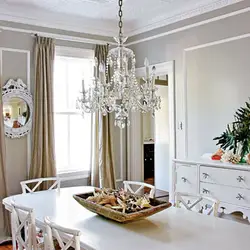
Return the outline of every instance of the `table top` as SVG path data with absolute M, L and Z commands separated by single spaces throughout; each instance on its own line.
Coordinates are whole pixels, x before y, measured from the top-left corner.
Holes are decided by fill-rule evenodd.
M 52 220 L 62 226 L 80 230 L 82 232 L 81 239 L 81 246 L 85 249 L 108 250 L 113 250 L 117 249 L 122 250 L 159 249 L 176 250 L 209 250 L 213 249 L 217 250 L 234 250 L 238 249 L 245 250 L 249 250 L 250 246 L 250 226 L 227 220 L 192 212 L 179 208 L 172 207 L 150 217 L 146 219 L 126 224 L 121 224 L 108 220 L 89 211 L 84 208 L 73 199 L 72 195 L 92 191 L 93 187 L 74 187 L 70 188 L 61 188 L 60 192 L 54 190 L 37 192 L 30 194 L 21 194 L 3 199 L 3 203 L 8 210 L 12 200 L 17 204 L 34 208 L 37 225 L 43 226 L 43 221 L 45 216 L 49 216 Z

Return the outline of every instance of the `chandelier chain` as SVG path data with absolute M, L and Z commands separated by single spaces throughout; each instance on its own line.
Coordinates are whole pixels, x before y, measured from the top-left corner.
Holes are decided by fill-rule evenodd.
M 123 21 L 122 22 L 123 13 L 122 8 L 123 4 L 123 0 L 119 0 L 119 10 L 118 14 L 119 18 L 119 34 L 120 38 L 122 35 Z

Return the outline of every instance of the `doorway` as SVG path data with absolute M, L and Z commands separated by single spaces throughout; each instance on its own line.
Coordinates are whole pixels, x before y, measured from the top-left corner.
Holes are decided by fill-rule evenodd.
M 168 105 L 169 101 L 168 84 L 168 75 L 158 75 L 156 78 L 155 84 L 158 90 L 157 93 L 161 98 L 161 109 L 155 112 L 155 116 L 153 118 L 152 113 L 147 113 L 143 114 L 142 120 L 143 136 L 143 158 L 144 182 L 153 185 L 157 187 L 156 196 L 158 198 L 168 198 L 169 194 L 169 173 L 165 171 L 166 167 L 166 162 L 169 162 L 169 109 Z
M 161 190 L 165 192 L 169 192 L 169 199 L 173 199 L 173 190 L 172 162 L 176 154 L 176 147 L 175 102 L 174 60 L 167 62 L 151 65 L 150 68 L 155 67 L 156 69 L 156 76 L 159 76 L 159 80 L 167 75 L 167 80 L 168 84 L 167 88 L 168 104 L 168 125 L 167 123 L 160 128 L 159 132 L 153 134 L 155 138 L 147 143 L 150 144 L 154 144 L 153 157 L 154 168 L 153 169 L 153 178 L 150 180 L 145 180 L 155 184 L 156 190 Z M 131 124 L 127 131 L 127 142 L 129 146 L 127 149 L 127 158 L 128 170 L 127 172 L 128 180 L 139 181 L 143 181 L 146 179 L 144 175 L 144 148 L 143 123 L 144 125 L 143 117 L 140 113 L 136 112 L 131 113 Z M 162 144 L 158 137 L 166 133 L 168 134 L 169 148 L 164 150 L 159 150 Z M 138 80 L 145 75 L 145 67 L 135 69 Z M 156 129 L 155 124 L 159 124 L 154 122 L 148 124 L 151 124 L 151 129 L 148 125 L 148 139 L 150 140 L 153 131 Z M 155 117 L 157 120 L 157 114 L 161 115 L 160 111 L 156 111 L 156 115 Z M 168 157 L 162 153 L 168 151 Z M 161 158 L 162 165 L 157 163 Z M 162 86 L 160 84 L 156 87 Z M 162 156 L 160 158 L 160 151 Z M 151 116 L 149 115 L 146 119 Z M 152 155 L 152 153 L 148 152 Z M 151 150 L 152 152 L 152 145 Z

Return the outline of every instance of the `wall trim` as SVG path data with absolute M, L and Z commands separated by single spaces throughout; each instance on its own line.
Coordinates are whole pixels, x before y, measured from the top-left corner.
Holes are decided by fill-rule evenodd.
M 55 39 L 67 41 L 84 43 L 93 44 L 98 44 L 102 45 L 108 43 L 112 45 L 118 45 L 114 42 L 112 42 L 105 40 L 97 39 L 83 38 L 85 37 L 76 36 L 64 35 L 52 32 L 44 32 L 36 30 L 23 29 L 19 28 L 15 28 L 7 26 L 0 26 L 0 32 L 4 30 L 32 34 L 32 35 L 37 34 L 41 36 L 54 38 Z M 130 46 L 136 44 L 152 40 L 162 37 L 170 35 L 190 29 L 221 20 L 231 17 L 246 13 L 250 11 L 250 7 L 249 7 L 229 13 L 208 19 L 188 25 L 175 29 L 155 35 L 140 39 L 138 39 L 132 42 L 124 44 L 127 46 Z M 129 35 L 131 36 L 130 32 Z
M 217 45 L 229 42 L 238 40 L 250 37 L 250 33 L 248 33 L 241 35 L 237 36 L 224 39 L 220 40 L 207 43 L 191 47 L 184 49 L 185 52 L 191 51 L 199 49 L 208 47 Z
M 174 74 L 175 70 L 175 65 L 174 61 L 163 62 L 163 63 L 149 65 L 151 69 L 154 65 L 156 68 L 156 75 L 164 75 L 168 74 L 169 82 L 169 107 L 170 113 L 169 111 L 170 117 L 169 129 L 170 131 L 169 136 L 171 142 L 173 142 L 172 148 L 170 145 L 169 163 L 170 169 L 169 178 L 170 176 L 170 185 L 169 190 L 171 196 L 172 190 L 172 161 L 176 156 L 176 127 L 175 92 L 175 78 Z M 144 171 L 142 161 L 139 165 L 140 160 L 139 157 L 143 159 L 143 155 L 138 154 L 139 150 L 143 152 L 143 138 L 142 140 L 141 149 L 136 148 L 137 144 L 134 145 L 135 140 L 131 140 L 133 138 L 138 138 L 138 135 L 142 137 L 142 124 L 134 124 L 134 125 L 130 127 L 131 138 L 130 141 L 134 144 L 130 144 L 130 147 L 136 147 L 131 149 L 130 160 L 133 163 L 129 167 L 130 178 L 133 180 L 143 181 L 144 175 Z M 145 75 L 145 68 L 141 67 L 136 69 L 136 76 L 141 77 Z M 134 167 L 137 166 L 137 168 Z M 131 169 L 133 167 L 135 168 Z M 132 125 L 132 121 L 131 124 Z
M 23 33 L 27 33 L 33 35 L 35 35 L 36 34 L 40 36 L 53 38 L 59 40 L 67 41 L 84 43 L 93 44 L 98 44 L 103 45 L 108 43 L 112 45 L 116 45 L 116 43 L 104 40 L 97 39 L 83 38 L 85 37 L 76 36 L 64 35 L 56 33 L 48 32 L 43 32 L 36 30 L 23 29 L 10 27 L 8 26 L 0 26 L 1 31 L 5 30 L 10 31 Z
M 188 100 L 187 91 L 188 87 L 187 76 L 187 64 L 186 60 L 187 54 L 188 52 L 213 46 L 231 42 L 243 39 L 248 38 L 250 37 L 250 33 L 246 33 L 246 34 L 241 35 L 215 41 L 209 43 L 201 44 L 196 46 L 185 48 L 183 51 L 183 65 L 184 85 L 184 124 L 183 129 L 184 127 L 185 153 L 185 157 L 188 158 Z
M 66 14 L 63 15 L 59 13 L 48 13 L 42 10 L 36 10 L 33 14 L 27 9 L 23 9 L 20 15 L 20 10 L 3 5 L 0 12 L 0 19 L 2 20 L 26 24 L 40 26 L 50 28 L 61 29 L 83 33 L 107 36 L 115 36 L 117 32 L 116 22 L 108 20 L 104 21 L 100 19 L 96 20 L 92 20 L 91 18 L 77 16 Z M 156 11 L 152 18 L 146 19 L 142 17 L 129 25 L 126 31 L 128 36 L 133 36 L 180 21 L 193 17 L 228 6 L 237 3 L 244 1 L 245 0 L 213 0 L 213 1 L 201 3 L 190 9 L 180 11 L 178 14 L 175 11 L 162 13 L 158 16 Z
M 28 50 L 17 49 L 2 47 L 0 47 L 0 74 L 2 77 L 3 69 L 3 56 L 2 58 L 3 51 L 11 52 L 22 53 L 26 54 L 27 58 L 27 73 L 26 71 L 27 76 L 27 80 L 26 84 L 29 91 L 30 89 L 30 84 L 31 86 L 30 77 L 30 51 Z M 29 172 L 29 170 L 31 162 L 31 134 L 30 132 L 27 136 L 27 175 Z
M 208 3 L 186 11 L 184 11 L 178 14 L 175 14 L 171 16 L 168 15 L 157 17 L 148 21 L 148 24 L 141 27 L 136 28 L 128 32 L 127 36 L 132 36 L 147 32 L 155 29 L 163 27 L 168 25 L 194 17 L 213 11 L 236 3 L 242 2 L 244 0 L 215 0 L 215 1 Z
M 138 39 L 132 42 L 125 44 L 128 46 L 144 42 L 149 41 L 155 39 L 173 34 L 187 30 L 200 26 L 214 22 L 238 15 L 249 12 L 250 11 L 250 7 L 249 7 L 229 13 L 215 17 L 198 22 L 188 25 L 162 33 L 144 38 L 142 39 Z

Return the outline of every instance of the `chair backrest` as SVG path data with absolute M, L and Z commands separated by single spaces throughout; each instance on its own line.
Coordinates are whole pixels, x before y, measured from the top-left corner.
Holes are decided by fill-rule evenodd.
M 185 207 L 187 210 L 194 211 L 205 214 L 210 215 L 218 216 L 219 202 L 218 200 L 212 197 L 201 195 L 195 195 L 187 193 L 182 193 L 178 192 L 176 193 L 175 194 L 175 206 L 178 207 Z
M 49 217 L 45 217 L 46 230 L 45 232 L 44 239 L 45 249 L 48 250 L 54 250 L 54 244 L 53 237 L 56 239 L 61 249 L 62 250 L 66 250 L 70 248 L 70 247 L 74 247 L 75 250 L 80 250 L 80 236 L 81 232 L 80 231 L 62 227 L 56 224 L 49 219 Z
M 60 190 L 60 184 L 61 182 L 59 178 L 55 177 L 50 177 L 46 178 L 41 178 L 28 180 L 20 182 L 22 188 L 22 192 L 25 193 L 31 193 L 35 192 L 40 185 L 44 182 L 53 182 L 53 184 L 46 190 L 50 190 L 56 188 L 59 190 Z M 32 188 L 29 187 L 28 184 L 34 184 L 34 187 Z
M 36 233 L 35 218 L 34 214 L 33 209 L 17 205 L 13 203 L 12 204 L 11 218 L 12 238 L 12 244 L 13 250 L 16 250 L 16 243 L 18 246 L 18 250 L 23 250 L 21 249 L 30 250 L 37 250 Z M 24 236 L 23 234 L 24 231 Z
M 145 187 L 146 187 L 150 189 L 149 197 L 153 199 L 155 196 L 156 189 L 155 186 L 145 183 L 141 182 L 129 181 L 125 181 L 123 182 L 124 186 L 124 189 L 127 193 L 128 191 L 134 194 L 140 194 L 141 190 L 142 192 Z M 139 186 L 139 188 L 135 191 L 132 189 L 131 185 Z

